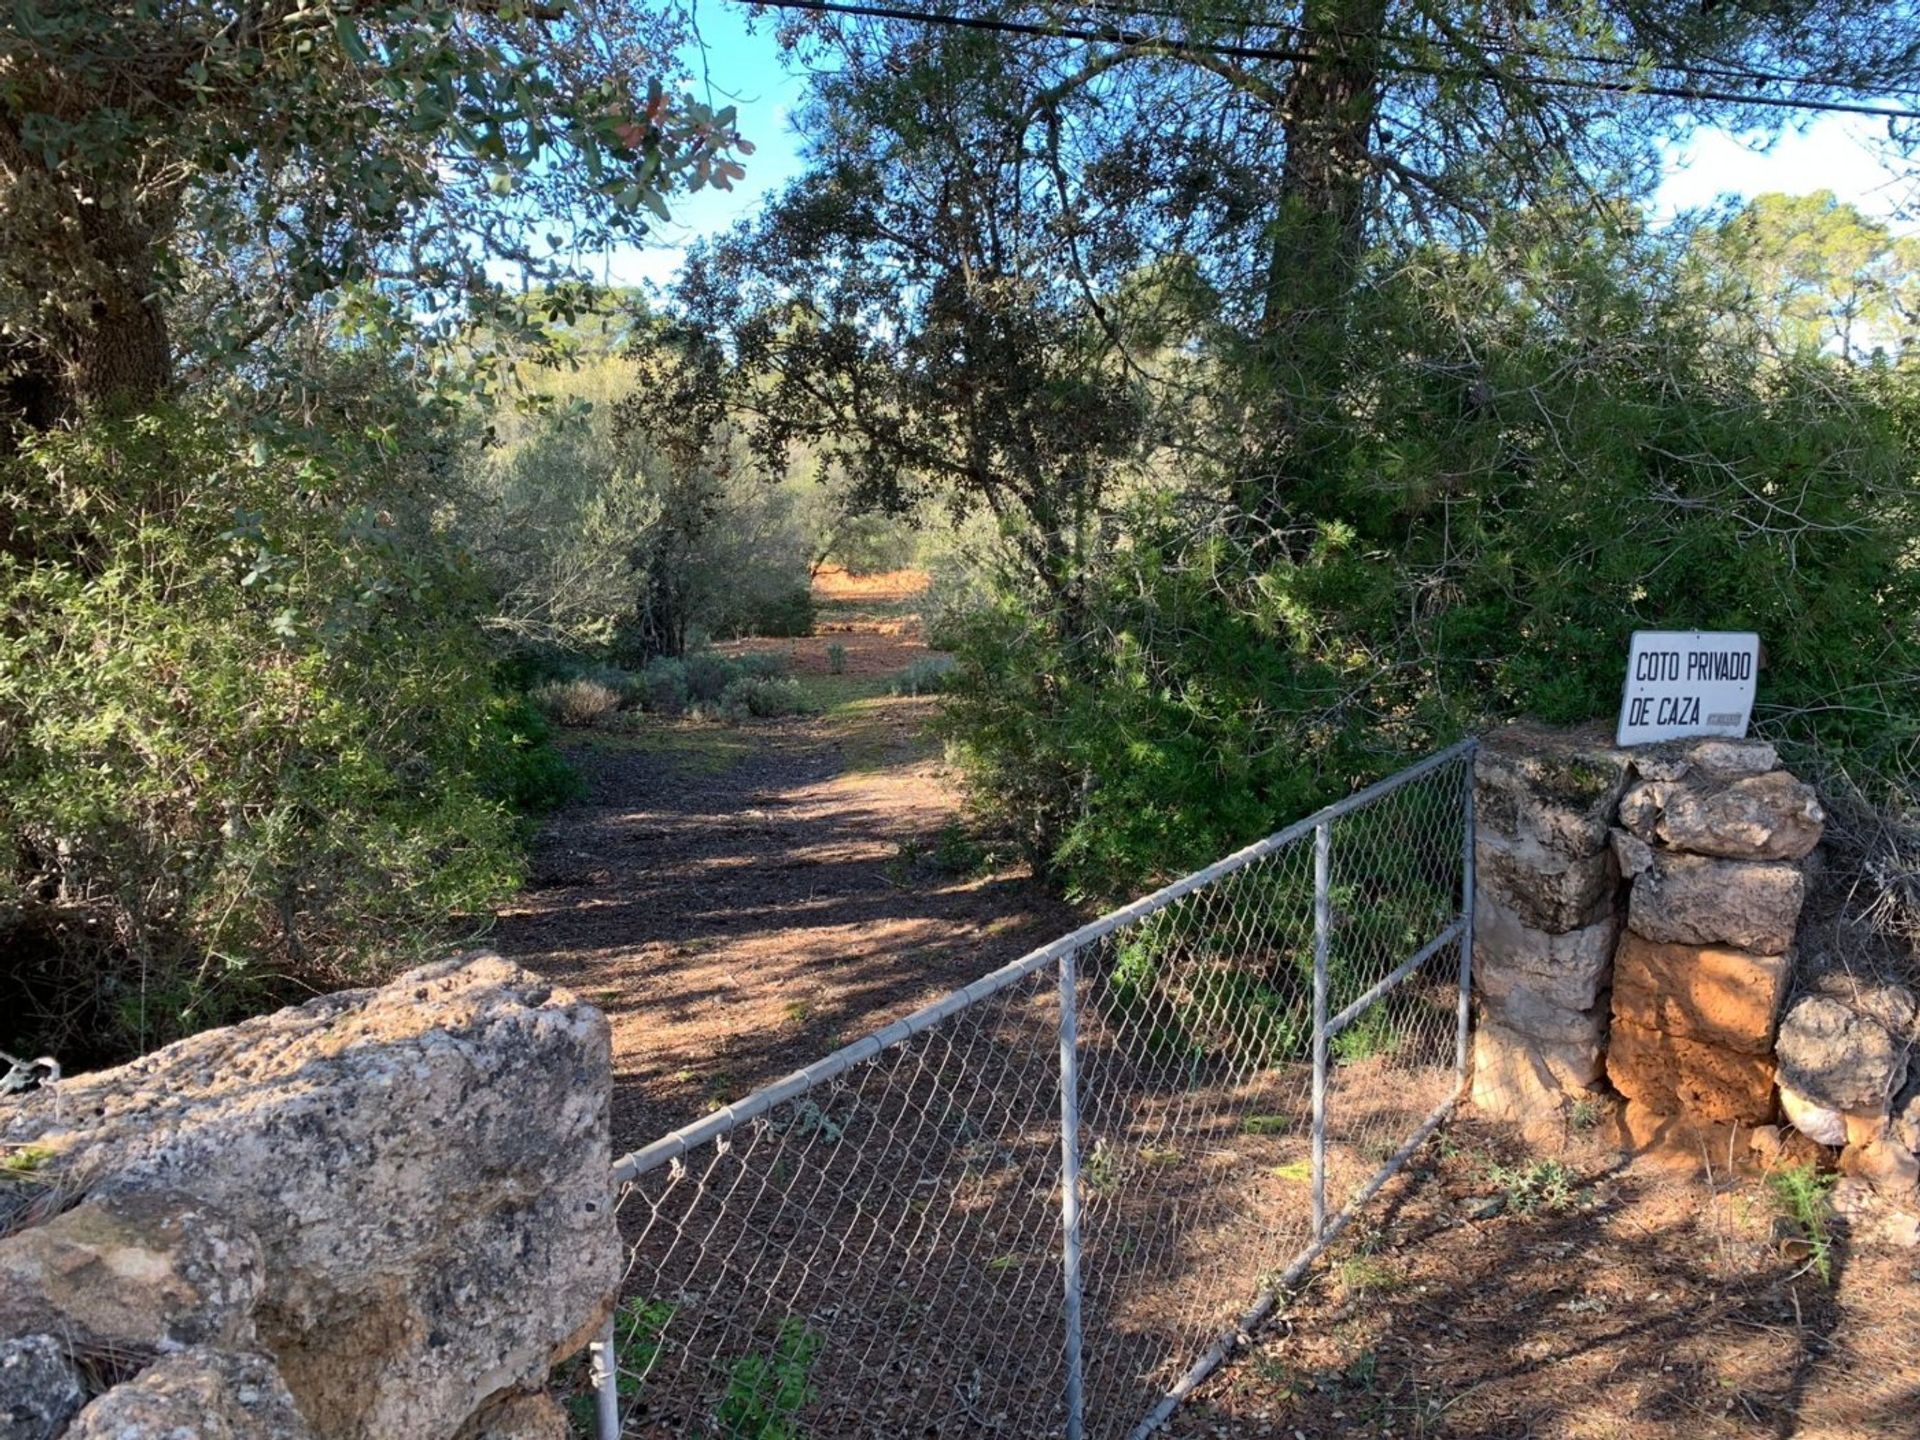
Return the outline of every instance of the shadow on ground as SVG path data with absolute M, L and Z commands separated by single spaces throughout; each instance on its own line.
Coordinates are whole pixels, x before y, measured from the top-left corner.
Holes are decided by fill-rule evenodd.
M 1168 1433 L 1178 1436 L 1400 1436 L 1487 1440 L 1691 1440 L 1695 1437 L 1804 1437 L 1809 1440 L 1920 1436 L 1920 1292 L 1912 1256 L 1834 1250 L 1830 1281 L 1800 1254 L 1780 1252 L 1768 1189 L 1754 1178 L 1680 1179 L 1642 1167 L 1625 1169 L 1598 1144 L 1575 1145 L 1559 1160 L 1569 1180 L 1566 1203 L 1524 1205 L 1528 1160 L 1501 1135 L 1466 1122 L 1427 1149 L 1280 1320 L 1184 1410 Z

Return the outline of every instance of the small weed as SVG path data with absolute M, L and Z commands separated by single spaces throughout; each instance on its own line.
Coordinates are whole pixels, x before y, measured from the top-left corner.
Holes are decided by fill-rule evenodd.
M 1801 1228 L 1810 1244 L 1812 1261 L 1823 1282 L 1832 1282 L 1832 1261 L 1831 1208 L 1828 1195 L 1834 1183 L 1834 1176 L 1822 1173 L 1812 1162 L 1780 1167 L 1768 1176 L 1768 1184 L 1781 1211 Z
M 1023 1257 L 1015 1254 L 994 1257 L 986 1264 L 989 1270 L 998 1272 L 1018 1268 L 1023 1262 Z
M 1180 1151 L 1174 1149 L 1147 1145 L 1142 1145 L 1139 1151 L 1140 1158 L 1144 1164 L 1157 1167 L 1175 1167 L 1183 1163 L 1184 1157 Z
M 1599 1124 L 1603 1114 L 1603 1108 L 1598 1100 L 1590 1096 L 1583 1096 L 1573 1102 L 1568 1111 L 1568 1124 L 1575 1133 L 1591 1133 Z
M 802 1000 L 794 1000 L 786 1004 L 783 1012 L 787 1021 L 791 1024 L 798 1025 L 803 1025 L 812 1013 L 812 1008 L 809 1002 Z
M 826 651 L 829 673 L 835 675 L 845 674 L 847 651 L 845 645 L 836 642 L 828 644 Z
M 802 1432 L 796 1416 L 816 1395 L 809 1376 L 825 1337 L 810 1328 L 796 1315 L 783 1320 L 771 1354 L 746 1356 L 735 1362 L 730 1370 L 727 1389 L 714 1415 L 719 1440 L 801 1440 Z
M 1116 1151 L 1103 1139 L 1097 1139 L 1091 1152 L 1084 1158 L 1080 1173 L 1082 1182 L 1092 1194 L 1107 1194 L 1116 1189 L 1120 1180 L 1121 1164 Z
M 1571 1209 L 1574 1203 L 1574 1175 L 1558 1160 L 1544 1159 L 1512 1167 L 1491 1161 L 1487 1168 L 1487 1179 L 1500 1190 L 1507 1209 L 1514 1214 L 1557 1213 Z
M 834 1144 L 844 1137 L 846 1122 L 851 1119 L 851 1108 L 848 1115 L 837 1121 L 813 1100 L 802 1099 L 794 1108 L 792 1118 L 784 1124 L 775 1124 L 772 1128 L 778 1133 L 790 1133 L 802 1138 L 817 1135 L 828 1144 Z
M 39 1171 L 52 1159 L 52 1152 L 41 1147 L 26 1145 L 13 1150 L 0 1159 L 0 1168 L 13 1174 L 30 1175 Z
M 1399 1271 L 1386 1261 L 1372 1255 L 1356 1255 L 1345 1258 L 1335 1270 L 1342 1287 L 1350 1294 L 1357 1295 L 1388 1293 L 1402 1288 L 1404 1280 Z
M 1310 1182 L 1313 1177 L 1313 1168 L 1310 1160 L 1302 1159 L 1276 1167 L 1273 1172 L 1278 1178 L 1298 1182 Z
M 636 1397 L 664 1351 L 664 1334 L 677 1310 L 673 1303 L 636 1297 L 624 1303 L 615 1313 L 615 1346 L 616 1382 L 623 1412 Z M 591 1392 L 571 1396 L 566 1405 L 575 1435 L 595 1435 L 595 1400 Z
M 1248 1135 L 1277 1135 L 1287 1133 L 1292 1127 L 1291 1116 L 1257 1114 L 1244 1117 L 1240 1125 L 1241 1132 Z
M 1304 1382 L 1286 1362 L 1270 1354 L 1262 1353 L 1252 1359 L 1251 1368 L 1255 1377 L 1272 1391 L 1271 1400 L 1282 1402 L 1298 1397 L 1311 1388 L 1310 1383 Z

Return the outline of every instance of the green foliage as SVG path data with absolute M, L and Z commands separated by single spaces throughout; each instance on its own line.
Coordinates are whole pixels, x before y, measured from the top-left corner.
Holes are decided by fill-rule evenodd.
M 723 657 L 707 652 L 697 652 L 687 656 L 684 661 L 686 681 L 689 694 L 694 701 L 711 704 L 717 702 L 731 681 L 738 675 L 739 671 Z
M 0 128 L 13 138 L 0 197 L 0 325 L 10 337 L 7 359 L 91 404 L 117 394 L 144 403 L 166 387 L 170 337 L 210 370 L 251 359 L 254 377 L 284 375 L 310 356 L 303 345 L 268 345 L 333 303 L 359 337 L 434 328 L 456 334 L 482 313 L 509 329 L 526 314 L 487 274 L 488 262 L 510 256 L 522 275 L 578 281 L 572 256 L 597 252 L 666 215 L 666 194 L 738 178 L 732 115 L 646 80 L 679 37 L 673 24 L 645 11 L 549 0 L 537 5 L 377 0 L 347 8 L 272 6 L 239 10 L 218 0 L 184 0 L 168 5 L 77 5 L 19 0 L 0 29 Z M 461 383 L 483 391 L 499 380 L 495 357 L 468 349 Z M 570 315 L 580 298 L 563 284 L 545 292 L 553 317 Z
M 1753 629 L 1768 647 L 1757 719 L 1775 737 L 1903 786 L 1920 740 L 1920 564 L 1913 435 L 1920 371 L 1768 357 L 1722 344 L 1711 307 L 1673 256 L 1623 241 L 1621 250 L 1414 254 L 1370 296 L 1369 328 L 1394 340 L 1364 377 L 1365 412 L 1347 415 L 1268 529 L 1200 490 L 1148 489 L 1114 517 L 1115 544 L 1089 557 L 1070 601 L 1013 568 L 1002 572 L 997 603 L 973 611 L 958 629 L 958 683 L 943 720 L 987 819 L 1020 828 L 1033 854 L 1074 892 L 1110 898 L 1203 863 L 1466 731 L 1522 715 L 1568 724 L 1612 713 L 1628 636 L 1634 628 Z
M 1487 1167 L 1486 1178 L 1499 1192 L 1509 1213 L 1528 1215 L 1538 1212 L 1559 1213 L 1572 1209 L 1575 1203 L 1575 1176 L 1560 1162 L 1549 1158 L 1512 1166 L 1490 1161 Z
M 847 652 L 844 644 L 832 643 L 827 646 L 826 651 L 829 673 L 835 675 L 845 674 Z
M 1802 1230 L 1810 1247 L 1813 1264 L 1824 1282 L 1832 1279 L 1832 1208 L 1828 1197 L 1837 1177 L 1808 1162 L 1779 1167 L 1767 1176 L 1767 1184 L 1783 1214 Z
M 816 1396 L 809 1376 L 825 1338 L 794 1315 L 782 1321 L 770 1354 L 745 1356 L 734 1362 L 729 1372 L 727 1389 L 715 1411 L 716 1440 L 803 1440 L 798 1415 Z
M 955 677 L 955 664 L 951 657 L 940 655 L 926 655 L 915 658 L 890 684 L 891 693 L 897 696 L 915 696 L 939 694 L 951 688 Z
M 726 719 L 775 718 L 812 713 L 818 709 L 803 686 L 790 677 L 777 678 L 744 674 L 728 683 L 718 700 L 718 710 Z
M 788 638 L 811 635 L 815 618 L 815 607 L 810 588 L 803 583 L 748 586 L 716 594 L 700 618 L 713 637 L 721 639 L 749 636 Z
M 641 1393 L 646 1382 L 665 1349 L 665 1333 L 677 1312 L 676 1304 L 634 1296 L 622 1303 L 616 1311 L 614 1347 L 615 1383 L 623 1412 Z M 566 1406 L 572 1432 L 583 1440 L 597 1440 L 595 1394 L 590 1390 L 569 1395 Z
M 60 1009 L 43 1016 L 41 1043 L 144 1047 L 247 1012 L 295 981 L 306 988 L 374 978 L 442 943 L 516 884 L 520 866 L 516 806 L 557 800 L 569 783 L 528 709 L 495 694 L 473 622 L 478 599 L 458 567 L 354 498 L 354 487 L 312 456 L 256 446 L 202 411 L 170 410 L 43 434 L 0 462 L 0 500 L 11 519 L 0 553 L 0 763 L 0 910 L 33 931 L 93 937 L 41 978 L 69 987 Z
M 685 713 L 692 695 L 689 679 L 689 662 L 667 657 L 657 657 L 647 664 L 640 677 L 641 690 L 644 708 L 650 713 L 669 716 Z

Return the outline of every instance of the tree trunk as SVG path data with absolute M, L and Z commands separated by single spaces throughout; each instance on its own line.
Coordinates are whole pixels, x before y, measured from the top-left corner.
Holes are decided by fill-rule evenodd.
M 1297 63 L 1286 88 L 1282 119 L 1285 151 L 1269 259 L 1258 372 L 1269 394 L 1271 422 L 1259 445 L 1264 453 L 1250 471 L 1263 476 L 1240 497 L 1243 509 L 1268 524 L 1281 517 L 1288 492 L 1313 483 L 1337 455 L 1343 429 L 1334 410 L 1345 378 L 1351 335 L 1351 300 L 1365 250 L 1371 135 L 1380 102 L 1379 42 L 1388 0 L 1307 0 L 1302 17 L 1302 47 L 1316 58 Z

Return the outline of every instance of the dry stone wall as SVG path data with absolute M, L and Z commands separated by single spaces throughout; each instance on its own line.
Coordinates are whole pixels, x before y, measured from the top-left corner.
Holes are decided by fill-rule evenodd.
M 1813 789 L 1781 768 L 1774 748 L 1761 741 L 1701 740 L 1622 751 L 1600 733 L 1516 726 L 1483 739 L 1477 767 L 1474 1098 L 1481 1109 L 1536 1132 L 1560 1129 L 1568 1105 L 1618 1092 L 1625 1138 L 1638 1149 L 1698 1137 L 1706 1127 L 1734 1128 L 1768 1159 L 1797 1143 L 1830 1147 L 1842 1173 L 1835 1204 L 1857 1222 L 1913 1244 L 1920 1236 L 1920 1009 L 1907 989 L 1837 976 L 1795 977 L 1795 935 L 1825 817 Z
M 621 1260 L 610 1189 L 610 1034 L 599 1012 L 499 958 L 482 954 L 416 970 L 381 990 L 347 992 L 184 1041 L 122 1068 L 79 1077 L 0 1108 L 0 1145 L 32 1162 L 15 1170 L 0 1237 L 0 1437 L 259 1437 L 276 1440 L 561 1440 L 567 1422 L 543 1389 L 553 1363 L 580 1348 L 611 1308 Z
M 1812 789 L 1778 768 L 1777 754 L 1765 742 L 1713 740 L 1629 760 L 1638 779 L 1622 798 L 1614 844 L 1629 891 L 1627 929 L 1616 954 L 1608 1068 L 1611 1085 L 1627 1098 L 1629 1134 L 1654 1134 L 1671 1118 L 1759 1126 L 1774 1115 L 1774 1036 L 1792 969 L 1790 954 L 1807 883 L 1800 864 L 1819 842 L 1824 817 Z

